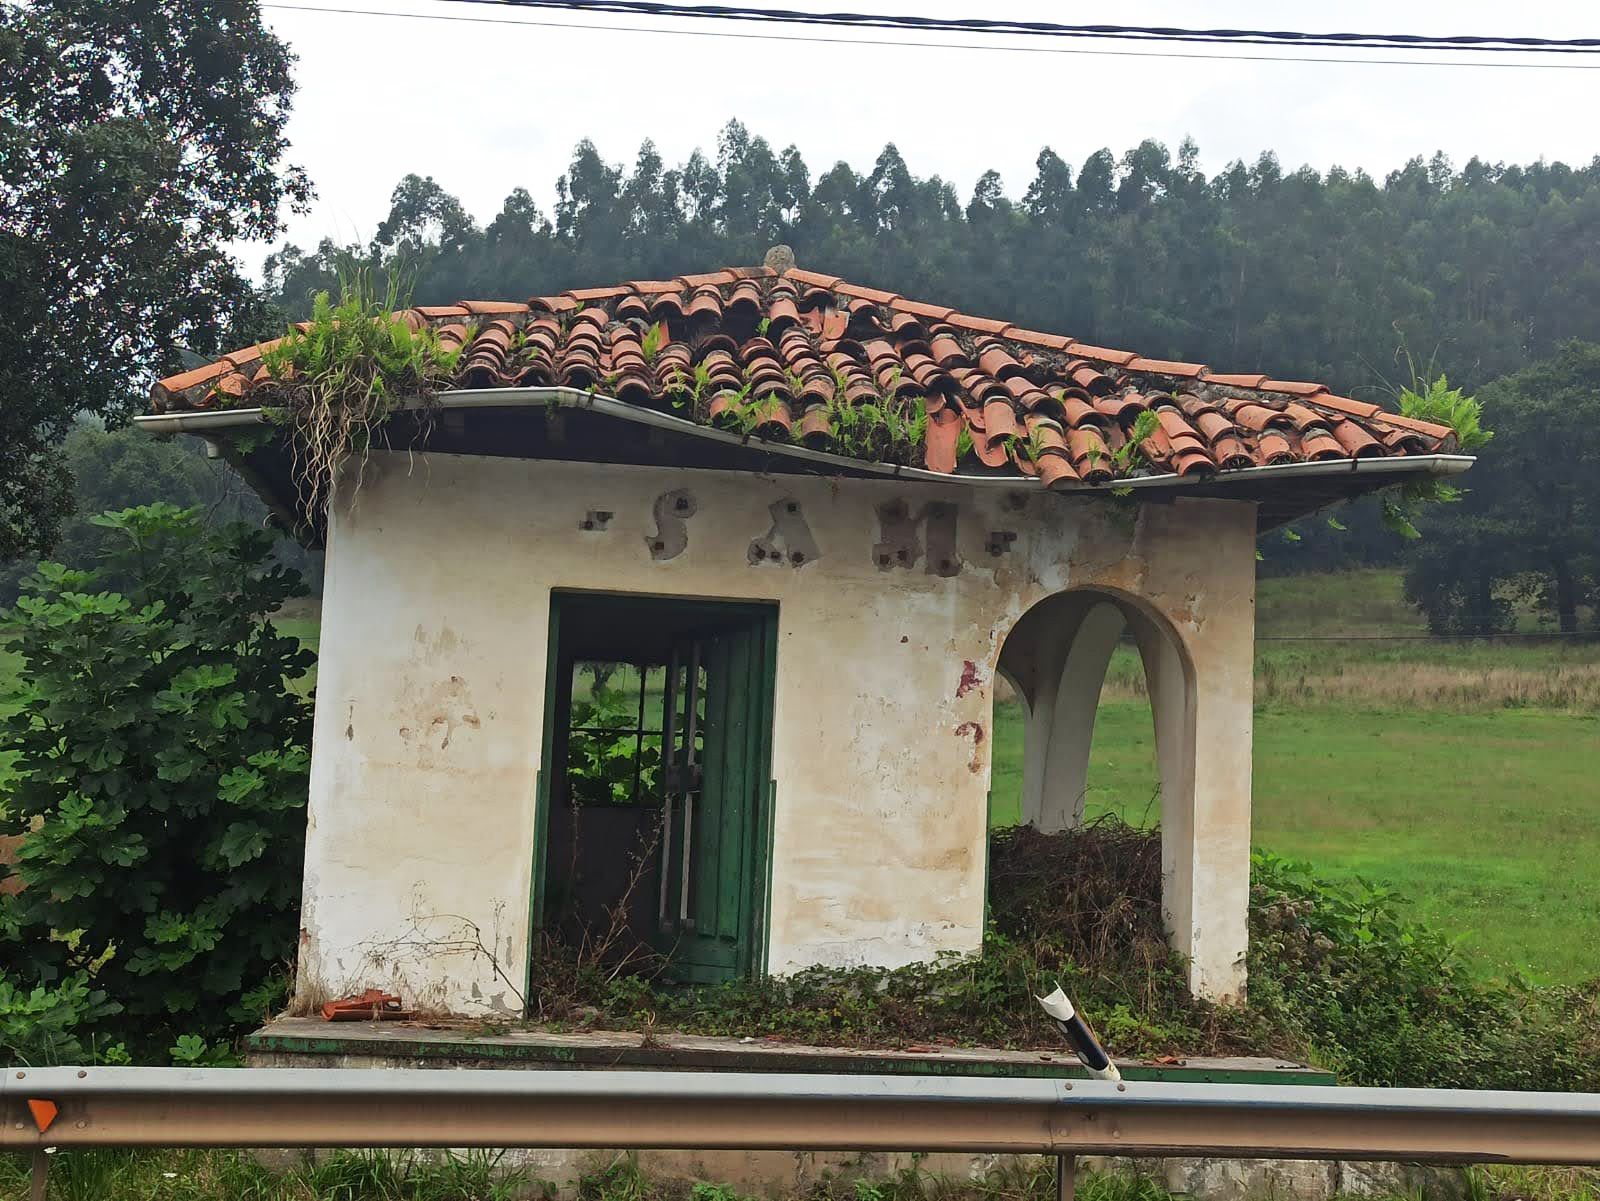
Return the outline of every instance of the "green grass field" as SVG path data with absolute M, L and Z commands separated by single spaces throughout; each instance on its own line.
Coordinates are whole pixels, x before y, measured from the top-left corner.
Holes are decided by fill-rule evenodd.
M 1258 708 L 1255 727 L 1254 842 L 1260 848 L 1314 863 L 1326 876 L 1359 878 L 1404 893 L 1411 909 L 1440 929 L 1461 936 L 1463 953 L 1496 975 L 1515 969 L 1540 980 L 1572 981 L 1600 974 L 1600 849 L 1600 717 L 1530 709 L 1469 713 L 1306 706 Z M 1114 813 L 1137 825 L 1159 818 L 1150 711 L 1142 701 L 1113 701 L 1102 704 L 1093 743 L 1087 813 Z M 1015 703 L 997 713 L 993 806 L 998 821 L 1014 820 L 1021 781 L 1021 721 Z

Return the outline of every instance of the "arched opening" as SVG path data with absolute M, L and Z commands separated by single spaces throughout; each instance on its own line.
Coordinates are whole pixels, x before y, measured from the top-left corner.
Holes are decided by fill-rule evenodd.
M 1047 833 L 1073 829 L 1098 812 L 1114 811 L 1135 825 L 1183 819 L 1164 811 L 1188 797 L 1191 787 L 1184 760 L 1191 758 L 1194 675 L 1182 646 L 1166 621 L 1133 598 L 1103 589 L 1079 589 L 1056 594 L 1036 604 L 1015 624 L 1002 646 L 996 671 L 1010 688 L 997 696 L 997 744 L 990 819 L 996 824 L 1030 824 Z M 1104 699 L 1110 727 L 1102 730 L 1100 774 L 1091 779 L 1092 751 Z
M 1001 646 L 996 673 L 1011 684 L 1021 716 L 1020 770 L 1012 773 L 1018 798 L 1013 807 L 1016 819 L 1049 834 L 1081 825 L 1092 790 L 1090 752 L 1107 671 L 1126 633 L 1142 665 L 1154 744 L 1161 848 L 1161 917 L 1172 946 L 1187 959 L 1191 991 L 1217 1000 L 1241 996 L 1244 987 L 1249 876 L 1250 700 L 1250 639 L 1237 624 L 1220 623 L 1193 647 L 1206 666 L 1200 681 L 1188 647 L 1164 614 L 1139 597 L 1111 589 L 1070 589 L 1042 600 L 1019 619 Z M 995 763 L 1006 787 L 998 720 Z

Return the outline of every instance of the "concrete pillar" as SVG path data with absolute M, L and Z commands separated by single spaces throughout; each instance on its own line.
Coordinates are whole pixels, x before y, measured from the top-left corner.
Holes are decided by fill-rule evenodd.
M 1063 594 L 1049 598 L 1026 615 L 1006 638 L 997 670 L 1011 682 L 1024 706 L 1024 766 L 1021 805 L 1022 822 L 1047 832 L 1057 832 L 1081 825 L 1091 739 L 1099 697 L 1109 660 L 1126 622 L 1118 608 L 1095 593 Z
M 1025 757 L 1024 812 L 1032 799 L 1037 815 L 1035 823 L 1041 831 L 1054 832 L 1075 828 L 1083 823 L 1090 749 L 1100 695 L 1110 659 L 1127 622 L 1117 605 L 1101 600 L 1083 613 L 1074 630 L 1053 688 L 1043 690 L 1051 699 L 1047 712 L 1042 709 L 1028 730 L 1027 748 L 1038 747 L 1036 775 L 1030 780 Z
M 1153 712 L 1162 801 L 1163 916 L 1172 947 L 1188 960 L 1190 992 L 1214 1001 L 1241 998 L 1245 989 L 1250 855 L 1251 649 L 1249 637 L 1235 640 L 1240 646 L 1207 646 L 1206 661 L 1198 668 L 1189 661 L 1169 627 L 1137 611 L 1129 621 L 1142 655 Z M 1217 662 L 1230 656 L 1243 663 Z

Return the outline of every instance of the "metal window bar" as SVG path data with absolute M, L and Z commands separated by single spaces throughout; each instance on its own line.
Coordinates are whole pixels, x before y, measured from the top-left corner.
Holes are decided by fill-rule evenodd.
M 697 789 L 695 779 L 697 764 L 696 748 L 702 648 L 699 639 L 692 642 L 687 673 L 685 733 L 685 761 L 681 795 L 683 810 L 682 823 L 679 914 L 680 923 L 684 929 L 693 930 L 694 923 L 690 913 L 691 893 L 693 821 Z
M 599 734 L 615 736 L 628 735 L 635 739 L 635 750 L 632 757 L 633 783 L 628 804 L 640 805 L 642 798 L 642 769 L 643 737 L 661 732 L 649 729 L 646 722 L 647 674 L 650 667 L 659 665 L 627 663 L 638 672 L 639 679 L 636 724 L 634 728 L 581 725 L 568 726 L 569 733 Z M 668 737 L 663 734 L 663 749 Z
M 661 777 L 663 785 L 663 797 L 661 819 L 661 854 L 659 863 L 658 928 L 662 933 L 669 929 L 668 906 L 672 835 L 673 803 L 675 787 L 675 752 L 674 748 L 678 679 L 680 668 L 677 648 L 673 647 L 669 660 L 663 693 L 663 723 L 661 757 Z

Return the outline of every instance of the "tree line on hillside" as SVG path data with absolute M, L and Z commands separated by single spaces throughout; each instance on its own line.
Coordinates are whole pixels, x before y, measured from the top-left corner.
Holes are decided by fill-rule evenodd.
M 1380 522 L 1377 502 L 1357 503 L 1333 521 L 1313 517 L 1268 541 L 1262 565 L 1267 572 L 1406 562 L 1414 594 L 1439 632 L 1493 632 L 1507 627 L 1515 599 L 1533 599 L 1571 630 L 1596 593 L 1594 505 L 1585 500 L 1553 512 L 1543 479 L 1558 475 L 1588 498 L 1600 454 L 1582 432 L 1600 420 L 1593 391 L 1570 379 L 1560 405 L 1570 437 L 1556 438 L 1517 407 L 1523 390 L 1541 383 L 1513 374 L 1554 356 L 1568 340 L 1600 335 L 1600 158 L 1581 168 L 1542 162 L 1522 166 L 1416 158 L 1380 181 L 1360 171 L 1284 171 L 1271 152 L 1206 178 L 1191 139 L 1176 153 L 1150 139 L 1120 155 L 1099 149 L 1076 170 L 1046 147 L 1020 200 L 1006 196 L 996 172 L 984 173 L 966 203 L 946 180 L 917 177 L 891 143 L 864 175 L 841 161 L 815 178 L 795 146 L 778 152 L 735 120 L 720 133 L 714 158 L 698 152 L 671 168 L 646 140 L 631 169 L 605 161 L 591 142 L 579 142 L 546 215 L 521 187 L 482 225 L 436 180 L 407 174 L 394 190 L 390 211 L 369 243 L 281 249 L 267 261 L 272 302 L 287 316 L 303 316 L 317 291 L 337 290 L 341 271 L 357 264 L 381 277 L 403 273 L 418 304 L 535 295 L 635 278 L 662 278 L 728 264 L 757 264 L 774 243 L 793 245 L 800 264 L 860 282 L 1141 353 L 1326 382 L 1338 392 L 1394 406 L 1397 390 L 1444 376 L 1470 393 L 1505 375 L 1514 380 L 1491 389 L 1503 435 L 1468 482 L 1470 502 L 1436 509 L 1424 522 L 1428 551 L 1420 558 Z M 1580 354 L 1563 356 L 1549 372 L 1578 371 Z M 1524 464 L 1513 473 L 1490 466 L 1501 455 Z M 1553 540 L 1571 544 L 1559 554 L 1533 548 Z M 1555 539 L 1547 522 L 1566 522 Z
M 546 214 L 521 187 L 483 224 L 433 179 L 406 175 L 370 244 L 278 250 L 265 289 L 252 285 L 226 251 L 231 242 L 276 238 L 281 212 L 307 203 L 310 181 L 282 160 L 293 85 L 288 51 L 261 23 L 257 0 L 173 6 L 142 0 L 42 0 L 0 10 L 0 192 L 0 305 L 11 333 L 0 351 L 0 561 L 27 562 L 59 545 L 69 557 L 86 551 L 84 509 L 149 499 L 147 489 L 118 497 L 102 455 L 72 456 L 66 437 L 84 416 L 106 424 L 109 453 L 125 444 L 118 427 L 144 405 L 150 379 L 280 331 L 352 260 L 381 276 L 401 273 L 418 302 L 532 294 L 759 261 L 774 243 L 793 245 L 802 264 L 901 292 L 1151 355 L 1324 381 L 1342 393 L 1391 403 L 1394 389 L 1443 374 L 1470 393 L 1544 363 L 1570 377 L 1578 358 L 1555 359 L 1566 342 L 1600 332 L 1600 159 L 1583 166 L 1413 160 L 1380 180 L 1358 170 L 1286 170 L 1270 152 L 1207 177 L 1191 140 L 1175 152 L 1149 139 L 1119 155 L 1100 149 L 1075 167 L 1046 147 L 1019 197 L 990 170 L 965 198 L 945 179 L 917 176 L 892 144 L 863 172 L 840 162 L 817 174 L 793 145 L 781 151 L 733 121 L 713 148 L 672 166 L 646 141 L 630 167 L 606 161 L 589 141 L 578 144 Z M 1501 479 L 1513 489 L 1545 477 L 1571 480 L 1582 495 L 1558 513 L 1528 497 L 1473 516 L 1473 502 L 1442 508 L 1429 527 L 1431 593 L 1461 597 L 1444 628 L 1531 586 L 1566 623 L 1594 601 L 1592 508 L 1581 483 L 1596 473 L 1586 417 L 1559 440 L 1512 418 L 1486 455 L 1529 465 Z M 1352 506 L 1338 526 L 1311 519 L 1264 546 L 1266 571 L 1400 561 L 1406 552 L 1366 505 Z M 1534 518 L 1566 521 L 1576 547 L 1549 554 Z M 1567 407 L 1593 404 L 1591 390 L 1563 386 Z M 172 484 L 186 500 L 188 463 L 174 459 Z M 1521 384 L 1499 393 L 1511 405 Z

